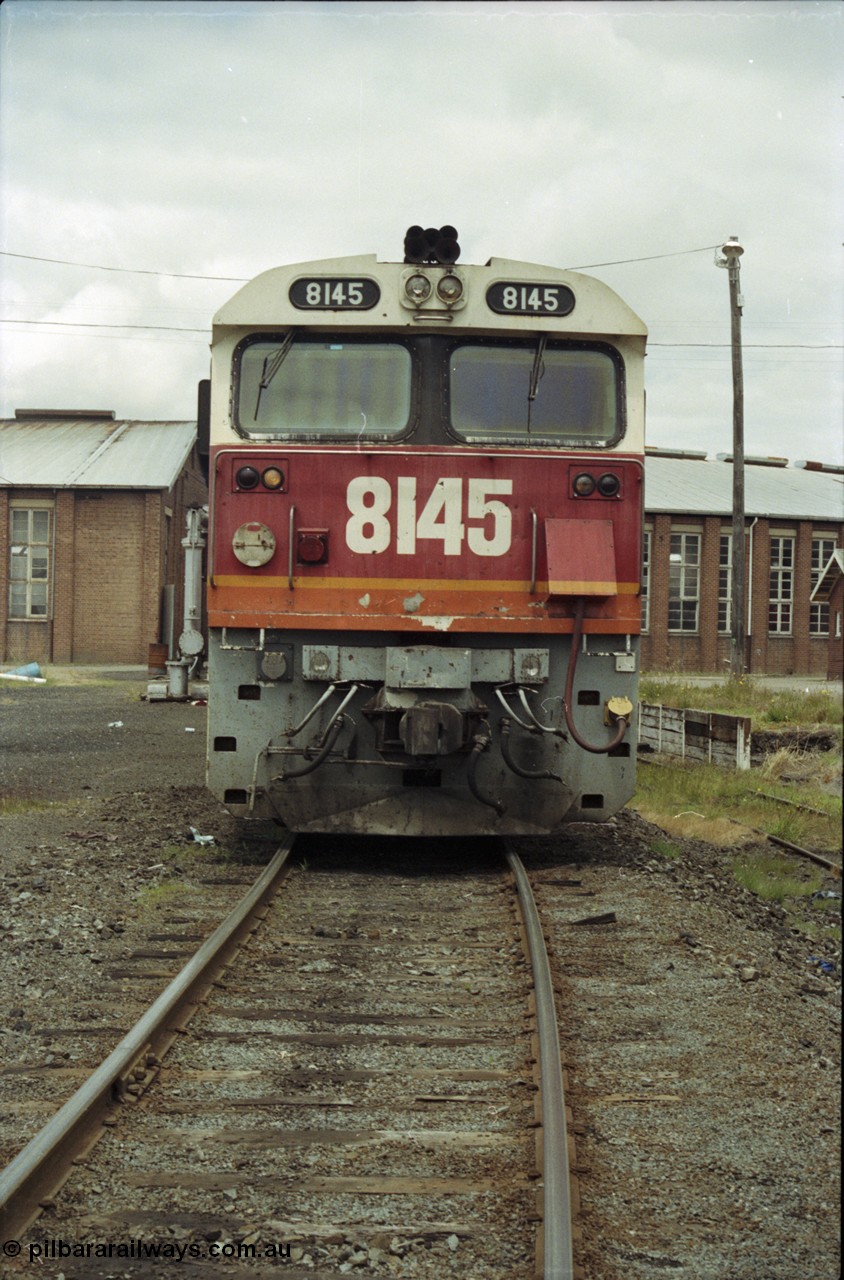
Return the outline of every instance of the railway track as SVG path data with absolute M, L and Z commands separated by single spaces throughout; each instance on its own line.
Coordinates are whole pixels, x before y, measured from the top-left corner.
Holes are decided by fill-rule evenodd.
M 513 848 L 461 847 L 459 871 L 446 848 L 410 864 L 398 854 L 330 855 L 291 869 L 292 841 L 281 849 L 251 890 L 84 1085 L 0 1175 L 3 1240 L 21 1240 L 20 1273 L 37 1258 L 40 1275 L 73 1279 L 151 1275 L 168 1258 L 179 1262 L 179 1276 L 254 1275 L 278 1263 L 286 1278 L 358 1275 L 566 1280 L 573 1275 L 569 1158 L 554 1000 L 542 931 L 526 874 Z

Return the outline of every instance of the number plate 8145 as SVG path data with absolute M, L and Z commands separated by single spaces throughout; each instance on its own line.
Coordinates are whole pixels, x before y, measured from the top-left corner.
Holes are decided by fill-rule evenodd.
M 571 313 L 575 305 L 575 295 L 568 286 L 544 282 L 500 281 L 489 286 L 486 293 L 487 305 L 497 314 L 546 315 L 564 316 Z
M 369 310 L 377 304 L 380 298 L 380 288 L 374 280 L 363 278 L 318 277 L 314 278 L 299 278 L 290 285 L 289 296 L 291 304 L 298 309 L 307 310 Z

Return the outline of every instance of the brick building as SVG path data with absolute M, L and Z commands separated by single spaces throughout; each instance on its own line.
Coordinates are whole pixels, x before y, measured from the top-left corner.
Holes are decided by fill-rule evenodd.
M 0 420 L 0 562 L 4 566 L 5 587 L 0 598 L 0 663 L 147 663 L 150 643 L 168 640 L 174 616 L 177 636 L 182 608 L 182 547 L 186 509 L 207 504 L 207 487 L 196 455 L 196 423 L 116 421 L 113 413 L 18 410 L 14 420 Z
M 732 541 L 732 468 L 729 458 L 707 459 L 706 454 L 648 449 L 646 461 L 642 665 L 645 670 L 729 673 L 730 668 Z M 831 640 L 830 603 L 810 598 L 835 549 L 844 543 L 844 469 L 803 463 L 791 466 L 779 459 L 746 459 L 745 479 L 747 620 L 746 668 L 750 674 L 827 676 Z

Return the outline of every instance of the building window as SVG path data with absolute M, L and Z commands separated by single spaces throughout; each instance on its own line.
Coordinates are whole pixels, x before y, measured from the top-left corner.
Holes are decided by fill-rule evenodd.
M 719 544 L 718 612 L 718 633 L 731 633 L 732 573 L 732 536 L 721 534 Z
M 811 576 L 810 593 L 814 590 L 822 573 L 834 551 L 837 543 L 834 538 L 815 537 L 812 541 Z M 809 627 L 810 635 L 817 636 L 829 636 L 829 603 L 814 602 L 810 604 L 810 614 Z
M 650 571 L 652 535 L 651 531 L 645 531 L 643 537 L 643 555 L 641 579 L 641 626 L 643 633 L 649 633 L 650 593 Z
M 771 552 L 769 598 L 769 634 L 791 635 L 792 627 L 793 584 L 794 570 L 794 552 L 795 538 L 788 536 L 776 536 L 771 538 Z
M 42 507 L 12 507 L 10 514 L 9 618 L 14 620 L 45 619 L 49 616 L 49 604 L 51 509 Z
M 700 552 L 700 535 L 695 533 L 678 533 L 670 535 L 668 627 L 670 632 L 695 633 L 698 629 Z

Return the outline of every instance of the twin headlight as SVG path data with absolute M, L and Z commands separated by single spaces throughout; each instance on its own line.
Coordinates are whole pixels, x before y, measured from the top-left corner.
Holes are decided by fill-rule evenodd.
M 597 476 L 587 472 L 582 472 L 575 476 L 572 483 L 572 490 L 575 497 L 586 498 L 595 495 L 606 498 L 613 498 L 619 495 L 621 488 L 621 481 L 619 476 L 613 473 L 607 473 Z
M 284 474 L 278 467 L 270 466 L 259 472 L 257 468 L 250 465 L 246 465 L 239 468 L 235 475 L 236 486 L 242 490 L 254 490 L 261 484 L 270 491 L 276 491 L 283 488 L 285 480 Z
M 414 271 L 405 274 L 403 281 L 404 300 L 406 305 L 421 307 L 435 296 L 442 305 L 451 308 L 464 301 L 465 287 L 462 277 L 450 271 L 441 275 L 434 281 L 423 271 Z

